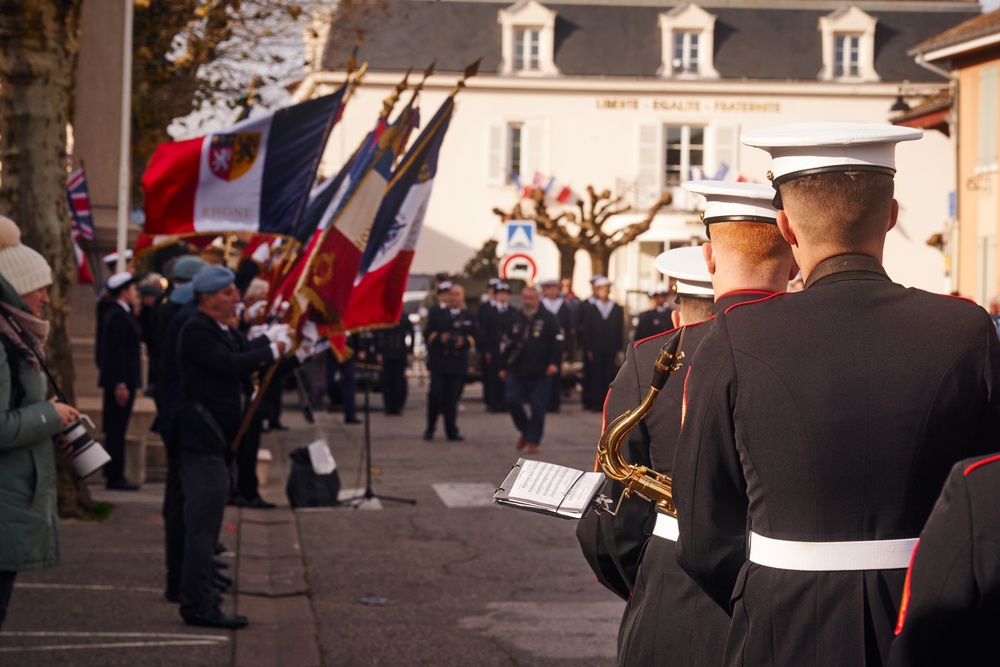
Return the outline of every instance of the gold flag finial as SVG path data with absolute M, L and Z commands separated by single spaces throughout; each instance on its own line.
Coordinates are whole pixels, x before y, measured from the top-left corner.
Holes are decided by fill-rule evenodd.
M 383 102 L 383 108 L 381 114 L 382 119 L 387 119 L 395 105 L 398 101 L 400 96 L 408 87 L 407 82 L 409 76 L 413 68 L 408 68 L 402 80 L 393 89 L 389 96 Z
M 459 90 L 465 86 L 467 80 L 478 73 L 478 69 L 482 59 L 481 57 L 465 68 L 462 78 L 457 82 L 451 94 L 453 95 L 457 94 Z

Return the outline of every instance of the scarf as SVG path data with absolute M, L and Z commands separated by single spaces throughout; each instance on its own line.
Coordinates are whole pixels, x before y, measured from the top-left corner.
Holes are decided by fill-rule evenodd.
M 50 323 L 22 310 L 12 307 L 6 303 L 0 303 L 0 334 L 8 338 L 18 350 L 22 352 L 26 358 L 38 372 L 43 372 L 42 365 L 45 360 L 44 346 L 50 329 Z M 21 329 L 22 333 L 18 332 L 8 319 L 9 315 Z M 31 341 L 31 348 L 25 342 L 25 337 Z

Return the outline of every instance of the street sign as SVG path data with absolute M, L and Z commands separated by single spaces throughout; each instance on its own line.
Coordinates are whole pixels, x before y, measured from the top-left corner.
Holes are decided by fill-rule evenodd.
M 536 278 L 537 272 L 537 268 L 534 259 L 529 255 L 522 253 L 514 253 L 503 258 L 500 263 L 500 277 L 505 280 L 515 279 L 519 279 L 527 281 L 532 281 Z
M 535 222 L 530 220 L 514 220 L 506 222 L 506 250 L 508 254 L 523 252 L 530 252 L 534 249 L 533 245 L 535 234 Z

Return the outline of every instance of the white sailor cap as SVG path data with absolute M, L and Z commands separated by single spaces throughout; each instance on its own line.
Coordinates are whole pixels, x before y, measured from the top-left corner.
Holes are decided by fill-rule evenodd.
M 792 179 L 820 173 L 854 171 L 871 171 L 893 175 L 895 171 L 895 147 L 898 142 L 916 140 L 923 136 L 922 130 L 894 125 L 838 122 L 819 122 L 783 125 L 746 132 L 741 135 L 742 144 L 763 149 L 772 155 L 772 165 L 768 175 L 774 187 Z
M 135 280 L 135 277 L 132 273 L 125 271 L 113 274 L 106 280 L 105 287 L 106 290 L 111 291 L 119 290 Z
M 710 224 L 725 222 L 754 222 L 776 224 L 776 212 L 772 202 L 776 195 L 775 189 L 766 185 L 741 182 L 729 182 L 709 180 L 686 181 L 681 185 L 685 190 L 703 196 L 707 202 L 703 217 L 703 221 L 707 229 Z
M 111 253 L 106 255 L 101 260 L 106 264 L 115 263 L 118 259 L 118 253 L 119 252 L 115 251 Z M 133 258 L 133 251 L 130 249 L 126 249 L 124 253 L 126 260 Z
M 490 287 L 494 287 L 500 283 L 502 282 L 500 278 L 496 277 L 495 277 L 488 279 L 487 285 Z
M 444 280 L 437 284 L 437 293 L 439 294 L 450 291 L 453 287 L 453 283 L 448 280 Z
M 590 282 L 593 286 L 597 281 L 601 279 L 606 279 L 606 277 L 597 273 L 590 278 Z
M 671 291 L 665 283 L 660 282 L 655 284 L 647 291 L 647 295 L 651 297 L 658 295 L 663 295 L 670 294 Z
M 560 286 L 560 281 L 556 278 L 547 278 L 539 283 L 539 287 Z
M 612 281 L 608 278 L 600 275 L 595 277 L 592 281 L 594 287 L 604 286 L 608 286 L 612 285 Z
M 510 286 L 507 282 L 500 281 L 495 284 L 494 289 L 495 292 L 505 292 L 510 293 Z
M 711 277 L 700 246 L 685 246 L 672 249 L 660 254 L 654 261 L 654 267 L 668 277 L 674 279 L 675 283 L 672 289 L 677 297 L 698 298 L 714 298 L 714 293 L 711 281 Z

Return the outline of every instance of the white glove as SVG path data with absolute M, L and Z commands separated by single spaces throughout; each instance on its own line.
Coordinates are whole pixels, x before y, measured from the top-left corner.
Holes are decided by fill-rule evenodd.
M 261 243 L 254 251 L 251 256 L 253 260 L 259 264 L 264 265 L 270 260 L 271 248 L 269 243 Z
M 286 324 L 284 331 L 280 332 L 276 338 L 273 342 L 277 344 L 284 344 L 284 351 L 287 352 L 292 349 L 292 340 L 289 334 L 288 329 Z
M 303 327 L 302 333 L 302 337 L 299 343 L 299 347 L 296 352 L 296 356 L 300 362 L 304 362 L 307 358 L 313 355 L 315 351 L 315 346 L 319 338 L 317 328 L 314 322 L 308 320 Z
M 258 320 L 260 315 L 263 313 L 268 304 L 266 300 L 260 300 L 248 307 L 246 312 L 249 320 L 254 321 Z
M 267 327 L 265 334 L 270 342 L 276 343 L 283 339 L 290 342 L 289 332 L 289 324 L 275 324 Z
M 261 324 L 259 325 L 254 325 L 249 328 L 247 335 L 248 340 L 252 340 L 266 335 L 268 329 L 268 325 Z

